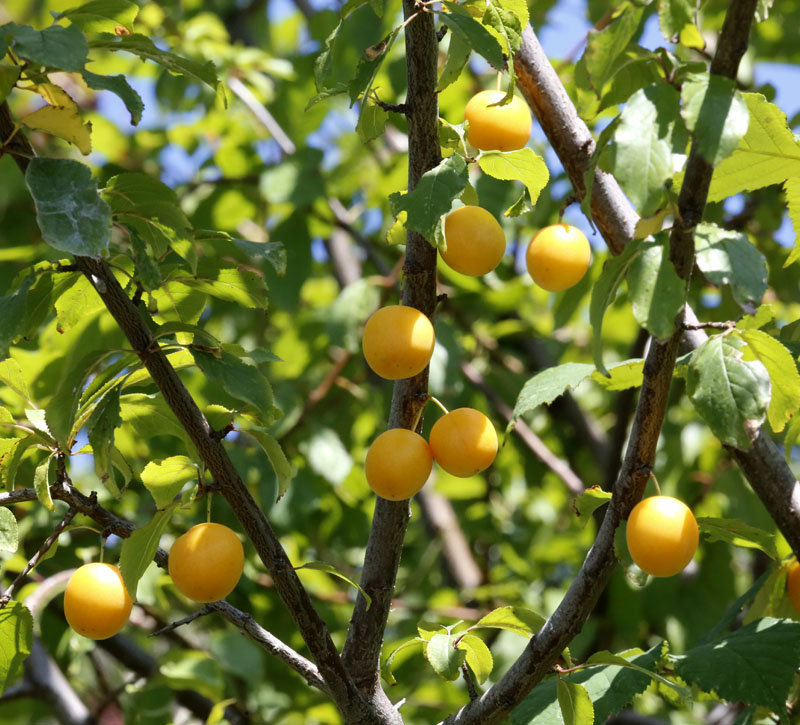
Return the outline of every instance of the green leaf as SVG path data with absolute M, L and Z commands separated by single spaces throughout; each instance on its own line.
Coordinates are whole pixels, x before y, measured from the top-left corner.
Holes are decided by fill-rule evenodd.
M 30 653 L 33 645 L 33 619 L 31 613 L 21 602 L 11 600 L 6 607 L 0 610 L 0 692 L 4 692 L 20 673 L 24 662 Z
M 170 435 L 181 439 L 194 449 L 185 432 L 173 414 L 160 395 L 134 394 L 121 395 L 120 402 L 121 416 L 125 424 L 131 425 L 139 436 L 145 440 L 158 435 Z
M 372 599 L 361 586 L 334 566 L 325 562 L 317 561 L 311 561 L 295 568 L 295 570 L 308 569 L 325 572 L 343 580 L 359 591 L 366 601 L 366 610 L 371 607 Z
M 89 47 L 93 49 L 100 49 L 114 51 L 126 51 L 144 59 L 152 60 L 173 73 L 185 76 L 194 81 L 201 82 L 216 90 L 218 83 L 217 73 L 214 65 L 211 61 L 201 64 L 167 51 L 159 49 L 149 37 L 139 34 L 134 34 L 118 36 L 110 33 L 103 33 L 90 41 Z
M 635 359 L 621 362 L 612 366 L 608 371 L 608 376 L 603 375 L 597 370 L 591 374 L 592 379 L 608 391 L 618 391 L 641 386 L 643 379 L 644 360 L 640 359 Z
M 668 42 L 675 42 L 681 32 L 687 24 L 694 25 L 694 13 L 695 5 L 688 0 L 660 0 L 658 4 L 659 25 L 664 39 Z
M 612 497 L 612 492 L 604 491 L 599 485 L 594 485 L 587 489 L 581 494 L 577 498 L 573 499 L 572 504 L 577 516 L 582 517 L 582 524 L 585 526 L 594 511 L 610 501 Z
M 605 84 L 610 78 L 614 70 L 618 56 L 624 52 L 638 29 L 644 8 L 635 6 L 632 2 L 623 2 L 613 14 L 613 20 L 601 31 L 590 31 L 585 51 L 581 61 L 585 68 L 592 85 L 599 94 Z
M 55 465 L 55 460 L 53 454 L 37 466 L 34 473 L 33 486 L 39 501 L 50 511 L 55 511 L 55 506 L 50 495 L 50 486 L 52 482 L 52 476 Z
M 14 358 L 9 358 L 5 360 L 0 360 L 0 381 L 20 396 L 26 403 L 31 403 L 30 394 L 25 376 L 19 363 Z
M 363 113 L 366 105 L 365 101 L 370 98 L 374 82 L 382 65 L 393 45 L 402 26 L 396 27 L 378 43 L 370 47 L 360 61 L 354 78 L 348 83 L 348 89 L 352 106 L 360 97 L 362 101 L 361 113 Z
M 800 622 L 769 618 L 765 618 L 747 625 L 720 639 L 691 649 L 683 655 L 671 657 L 677 673 L 681 678 L 707 692 L 714 692 L 719 698 L 767 707 L 776 712 L 785 712 L 786 700 L 793 683 L 795 671 L 800 663 Z
M 158 509 L 164 509 L 171 505 L 185 483 L 198 478 L 198 471 L 188 457 L 182 455 L 178 455 L 149 462 L 142 471 L 141 476 L 142 483 L 152 495 Z
M 110 241 L 111 211 L 107 204 L 98 196 L 96 183 L 92 178 L 89 167 L 74 160 L 37 157 L 31 160 L 25 175 L 27 185 L 35 202 L 37 221 L 45 241 L 56 249 L 73 254 L 97 257 L 107 250 Z
M 222 671 L 217 663 L 208 653 L 196 651 L 173 651 L 164 656 L 160 662 L 159 670 L 161 677 L 166 678 L 171 690 L 193 690 L 214 702 L 221 700 L 225 689 L 225 682 Z
M 392 193 L 389 198 L 394 216 L 398 216 L 403 211 L 407 212 L 406 228 L 419 233 L 432 244 L 436 243 L 436 231 L 441 223 L 442 216 L 449 212 L 453 201 L 461 195 L 468 181 L 466 162 L 460 154 L 453 154 L 440 162 L 438 166 L 423 175 L 413 190 L 404 194 Z
M 119 566 L 125 586 L 131 596 L 135 600 L 139 581 L 151 563 L 158 549 L 159 542 L 178 504 L 172 504 L 166 508 L 157 512 L 146 525 L 138 528 L 127 538 L 123 540 L 120 553 Z
M 741 357 L 744 343 L 729 336 L 716 335 L 705 342 L 693 352 L 688 368 L 687 391 L 697 411 L 714 433 L 724 443 L 746 450 L 765 416 L 770 396 L 770 385 L 769 376 L 762 363 L 755 361 L 746 361 Z
M 144 104 L 138 92 L 133 89 L 123 75 L 116 75 L 112 76 L 100 75 L 84 69 L 81 73 L 88 87 L 94 90 L 107 90 L 116 94 L 123 102 L 130 115 L 131 124 L 136 126 L 140 122 L 144 108 Z
M 4 63 L 0 63 L 0 103 L 4 102 L 14 87 L 20 76 L 21 68 L 16 65 L 9 65 Z
M 561 678 L 557 679 L 557 696 L 563 720 L 565 725 L 594 725 L 594 708 L 588 692 L 582 685 Z
M 375 103 L 371 101 L 362 100 L 362 104 L 356 128 L 359 137 L 364 144 L 377 138 L 384 133 L 389 116 L 389 113 Z
M 6 507 L 0 507 L 0 551 L 9 552 L 13 553 L 17 551 L 19 542 L 18 526 L 17 521 L 13 513 Z
M 800 259 L 800 177 L 786 179 L 784 187 L 789 215 L 791 219 L 795 237 L 794 246 L 783 266 L 785 268 Z
M 750 121 L 747 131 L 734 152 L 715 169 L 709 190 L 708 202 L 716 202 L 741 192 L 784 182 L 787 178 L 800 176 L 800 145 L 787 125 L 786 116 L 778 107 L 770 103 L 760 94 L 746 93 L 742 95 L 750 113 Z
M 682 310 L 686 297 L 686 284 L 677 274 L 664 244 L 645 242 L 640 251 L 631 264 L 628 276 L 628 283 L 634 316 L 639 324 L 646 328 L 650 334 L 659 339 L 667 339 L 675 332 L 675 319 Z
M 567 681 L 581 685 L 586 689 L 593 704 L 595 722 L 603 723 L 629 705 L 637 694 L 644 692 L 650 683 L 652 672 L 659 658 L 663 643 L 659 643 L 645 654 L 638 650 L 621 653 L 622 660 L 629 664 L 634 663 L 643 668 L 644 672 L 613 665 L 592 667 L 561 677 Z M 557 697 L 557 682 L 553 679 L 548 679 L 539 684 L 512 713 L 510 719 L 511 725 L 547 724 L 562 725 L 563 721 L 561 710 Z
M 443 4 L 447 11 L 440 14 L 439 19 L 454 33 L 461 35 L 466 42 L 491 65 L 497 70 L 503 70 L 505 63 L 502 47 L 491 33 L 462 6 L 457 3 L 444 0 Z
M 478 158 L 478 164 L 483 172 L 497 179 L 519 181 L 525 185 L 529 193 L 531 203 L 535 204 L 549 180 L 549 172 L 543 158 L 537 154 L 530 148 L 525 148 L 511 152 L 489 151 L 482 152 Z
M 114 430 L 122 424 L 120 413 L 120 387 L 114 387 L 106 392 L 98 401 L 86 424 L 89 443 L 92 447 L 95 473 L 114 497 L 119 498 L 120 492 L 115 482 L 112 467 L 112 452 L 114 448 Z
M 66 27 L 53 25 L 40 31 L 26 25 L 21 26 L 11 22 L 3 26 L 4 33 L 13 40 L 13 50 L 17 56 L 49 68 L 71 72 L 80 71 L 86 62 L 88 53 L 87 41 L 79 28 L 74 26 Z
M 681 96 L 683 103 L 681 114 L 697 143 L 698 150 L 709 163 L 715 166 L 732 154 L 747 131 L 750 118 L 748 108 L 741 93 L 737 90 L 734 81 L 719 75 L 705 74 L 691 76 L 683 83 Z
M 233 354 L 222 351 L 218 357 L 210 353 L 199 350 L 196 346 L 191 346 L 190 351 L 198 367 L 210 379 L 219 381 L 229 395 L 252 406 L 258 414 L 259 420 L 268 425 L 275 420 L 275 409 L 272 390 L 269 382 L 259 369 L 245 363 Z
M 518 418 L 531 412 L 540 405 L 550 403 L 569 389 L 573 389 L 594 372 L 594 364 L 569 362 L 543 370 L 527 381 L 518 395 L 515 405 L 512 418 L 508 426 L 507 431 L 511 429 Z
M 649 668 L 638 663 L 630 661 L 623 656 L 613 654 L 608 651 L 602 651 L 594 654 L 587 659 L 585 664 L 590 665 L 617 665 L 631 669 L 641 673 L 674 690 L 684 702 L 688 703 L 691 699 L 691 694 L 688 689 L 660 675 Z
M 201 259 L 198 265 L 197 275 L 192 277 L 174 275 L 172 279 L 195 290 L 201 291 L 214 297 L 250 308 L 266 308 L 268 303 L 266 285 L 262 277 L 251 269 L 235 266 L 209 259 Z
M 506 55 L 511 58 L 521 46 L 522 42 L 521 34 L 525 26 L 517 15 L 509 9 L 505 7 L 503 2 L 496 0 L 488 0 L 482 22 L 484 26 L 493 30 L 496 37 L 500 39 Z M 524 13 L 527 17 L 527 6 Z M 523 3 L 515 3 L 519 6 Z
M 730 285 L 732 294 L 740 305 L 759 303 L 767 288 L 767 265 L 764 257 L 743 233 L 724 229 L 708 223 L 701 223 L 695 229 L 694 233 L 697 265 L 709 281 L 716 286 Z
M 77 272 L 71 282 L 55 301 L 55 307 L 57 315 L 57 330 L 61 333 L 67 332 L 74 327 L 105 308 L 103 301 L 87 277 Z
M 425 646 L 425 657 L 439 676 L 448 681 L 455 681 L 460 675 L 460 669 L 466 658 L 466 651 L 455 648 L 455 642 L 459 635 L 447 633 L 437 633 L 432 636 Z
M 77 7 L 66 10 L 55 16 L 55 20 L 66 19 L 79 27 L 85 32 L 106 32 L 113 33 L 118 26 L 123 27 L 129 31 L 133 31 L 133 24 L 138 14 L 139 6 L 128 0 L 92 0 Z
M 771 383 L 771 395 L 768 413 L 768 419 L 773 430 L 778 433 L 783 430 L 787 422 L 791 420 L 800 409 L 800 375 L 793 355 L 780 341 L 761 330 L 751 329 L 737 332 L 747 344 L 752 355 L 763 364 L 769 374 Z
M 337 25 L 324 41 L 322 49 L 314 61 L 314 80 L 316 89 L 318 93 L 330 90 L 327 85 L 327 80 L 331 72 L 333 65 L 333 58 L 334 48 L 342 28 L 343 23 L 343 19 L 340 19 Z
M 240 431 L 252 437 L 264 450 L 277 477 L 278 489 L 276 502 L 280 500 L 286 492 L 291 481 L 295 474 L 294 468 L 287 458 L 278 440 L 264 428 L 256 426 L 251 426 Z
M 593 330 L 593 338 L 592 347 L 595 366 L 600 373 L 607 376 L 608 372 L 603 362 L 603 352 L 602 329 L 605 311 L 615 298 L 618 286 L 627 273 L 628 269 L 640 251 L 642 244 L 642 240 L 634 240 L 626 245 L 621 254 L 608 258 L 604 264 L 601 275 L 592 287 L 590 307 L 590 320 Z
M 487 679 L 491 673 L 493 668 L 493 659 L 490 650 L 483 640 L 474 635 L 468 634 L 464 634 L 461 638 L 457 646 L 459 650 L 464 650 L 466 654 L 465 658 L 467 664 L 474 674 L 479 685 L 482 685 Z
M 613 134 L 613 142 L 601 158 L 601 166 L 615 176 L 639 213 L 646 218 L 656 212 L 661 204 L 664 186 L 684 160 L 688 135 L 680 116 L 680 99 L 677 92 L 671 87 L 661 82 L 636 91 L 629 99 L 620 117 L 620 122 Z
M 75 362 L 62 373 L 59 386 L 45 409 L 47 424 L 52 435 L 64 452 L 69 452 L 77 430 L 73 430 L 75 418 L 84 384 L 98 362 L 108 354 L 106 350 L 93 350 Z
M 32 435 L 24 438 L 13 439 L 12 445 L 4 452 L 0 452 L 0 484 L 9 489 L 14 489 L 16 473 L 26 451 L 40 443 L 40 439 Z
M 437 91 L 442 91 L 458 79 L 471 53 L 471 46 L 465 36 L 458 32 L 449 34 L 449 43 L 444 65 L 440 74 L 437 87 Z
M 28 276 L 22 282 L 18 288 L 11 293 L 0 298 L 0 359 L 8 356 L 9 348 L 24 331 L 25 314 L 27 306 L 27 293 L 35 281 L 33 276 Z
M 753 526 L 748 525 L 737 519 L 732 519 L 705 517 L 698 517 L 697 521 L 700 531 L 711 542 L 720 541 L 744 548 L 754 548 L 760 550 L 776 561 L 779 557 L 775 542 L 775 535 Z
M 425 645 L 426 641 L 420 637 L 416 637 L 403 643 L 394 649 L 387 657 L 381 666 L 381 675 L 386 682 L 391 686 L 398 684 L 392 672 L 392 664 L 395 657 L 398 653 L 413 646 L 421 645 Z
M 490 612 L 475 623 L 468 629 L 488 628 L 505 630 L 529 638 L 541 629 L 546 619 L 533 610 L 519 606 L 504 606 Z

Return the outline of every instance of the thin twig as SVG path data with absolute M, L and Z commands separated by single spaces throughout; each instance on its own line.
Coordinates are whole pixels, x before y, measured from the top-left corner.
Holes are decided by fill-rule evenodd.
M 159 636 L 173 631 L 179 627 L 189 623 L 203 616 L 210 614 L 213 610 L 209 604 L 206 604 L 205 606 L 184 618 L 170 623 L 163 627 L 148 634 L 148 636 L 151 637 Z
M 71 507 L 66 514 L 40 548 L 31 558 L 23 569 L 6 590 L 0 599 L 0 609 L 5 608 L 11 600 L 16 589 L 52 546 L 77 513 L 77 509 Z
M 460 668 L 465 682 L 470 700 L 471 701 L 478 699 L 479 695 L 474 682 L 472 676 L 466 663 L 462 663 Z

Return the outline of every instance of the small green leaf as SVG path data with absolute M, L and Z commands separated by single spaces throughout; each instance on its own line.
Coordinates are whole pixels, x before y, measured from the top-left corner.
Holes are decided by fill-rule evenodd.
M 775 712 L 785 712 L 787 697 L 794 681 L 795 672 L 800 663 L 800 622 L 765 617 L 715 641 L 691 649 L 683 655 L 671 657 L 678 675 L 690 684 L 696 685 L 705 692 L 714 692 L 719 698 L 767 707 Z
M 421 645 L 425 645 L 426 641 L 420 637 L 416 637 L 403 643 L 394 649 L 387 657 L 381 667 L 381 674 L 384 680 L 391 686 L 398 684 L 392 672 L 392 664 L 395 657 L 398 653 L 413 646 Z
M 478 158 L 478 164 L 483 172 L 497 179 L 519 181 L 523 183 L 528 191 L 531 203 L 535 204 L 549 180 L 549 172 L 543 158 L 537 154 L 530 148 L 525 148 L 508 152 L 492 151 L 483 151 Z
M 33 643 L 33 619 L 31 613 L 21 602 L 11 600 L 6 607 L 0 610 L 0 692 L 4 692 L 20 673 L 24 662 L 30 653 Z
M 129 31 L 133 31 L 133 24 L 139 12 L 139 6 L 128 0 L 92 0 L 84 4 L 64 11 L 55 16 L 55 20 L 66 19 L 78 26 L 85 32 L 108 32 L 113 33 L 117 27 L 123 27 Z
M 12 553 L 17 551 L 19 542 L 18 526 L 17 521 L 13 513 L 6 507 L 0 507 L 0 551 L 8 552 Z
M 308 569 L 324 572 L 337 577 L 343 580 L 359 591 L 366 601 L 366 610 L 370 608 L 373 599 L 367 593 L 359 584 L 332 565 L 325 562 L 317 561 L 313 561 L 294 568 L 295 570 Z
M 686 297 L 686 283 L 679 278 L 663 244 L 645 242 L 631 265 L 628 276 L 628 282 L 634 315 L 637 321 L 655 337 L 662 340 L 669 338 L 675 331 L 677 317 L 683 308 Z
M 198 470 L 187 457 L 182 455 L 178 455 L 149 462 L 141 472 L 141 481 L 153 497 L 158 509 L 164 509 L 170 505 L 183 487 L 185 483 L 198 478 Z
M 590 320 L 593 330 L 593 338 L 592 347 L 595 366 L 600 373 L 607 376 L 608 372 L 603 362 L 602 355 L 603 351 L 602 330 L 603 321 L 606 309 L 614 300 L 618 287 L 641 248 L 642 240 L 634 240 L 626 245 L 621 254 L 608 258 L 604 264 L 601 275 L 592 288 L 590 307 Z
M 268 381 L 258 368 L 248 364 L 229 352 L 221 351 L 219 357 L 192 346 L 190 351 L 198 367 L 209 378 L 220 382 L 227 393 L 233 397 L 250 405 L 255 409 L 261 422 L 268 425 L 275 420 L 276 410 L 274 405 L 272 389 Z
M 13 50 L 17 56 L 49 68 L 71 72 L 80 71 L 86 62 L 88 53 L 87 41 L 79 28 L 74 26 L 64 27 L 55 24 L 40 31 L 26 25 L 22 26 L 8 22 L 3 28 L 4 34 L 13 40 Z
M 594 725 L 594 707 L 587 691 L 582 685 L 568 681 L 562 678 L 558 678 L 557 685 L 557 695 L 564 725 Z
M 770 386 L 769 375 L 761 362 L 742 360 L 742 342 L 729 336 L 716 335 L 705 342 L 693 352 L 688 368 L 687 391 L 697 411 L 715 434 L 723 443 L 743 449 L 749 448 L 752 439 L 765 416 L 770 397 Z
M 112 467 L 112 452 L 114 448 L 114 430 L 122 424 L 120 413 L 120 387 L 114 387 L 105 393 L 98 401 L 86 424 L 88 439 L 93 451 L 95 473 L 114 497 L 119 498 L 120 492 L 115 482 Z
M 216 90 L 218 83 L 217 73 L 214 65 L 211 61 L 201 64 L 157 47 L 149 37 L 136 33 L 118 36 L 111 33 L 102 33 L 88 43 L 90 48 L 114 51 L 125 51 L 138 56 L 143 59 L 152 60 L 177 75 L 183 75 L 192 80 L 201 82 Z
M 531 412 L 540 405 L 550 403 L 569 389 L 573 389 L 594 372 L 595 368 L 593 364 L 570 362 L 546 369 L 538 373 L 526 382 L 518 396 L 514 409 L 512 418 L 508 426 L 507 431 L 511 429 L 518 418 Z
M 546 621 L 544 617 L 532 610 L 522 606 L 504 606 L 491 611 L 477 622 L 470 626 L 470 630 L 480 628 L 489 628 L 507 630 L 528 638 L 540 630 Z
M 598 508 L 609 502 L 612 497 L 612 492 L 604 491 L 600 486 L 596 485 L 587 489 L 580 495 L 574 499 L 572 503 L 578 517 L 582 517 L 582 522 L 584 526 L 589 520 L 593 512 Z
M 276 474 L 278 484 L 277 503 L 286 492 L 291 481 L 295 474 L 294 468 L 288 460 L 277 439 L 264 428 L 256 426 L 251 426 L 240 431 L 252 437 L 262 448 L 266 454 Z
M 53 248 L 73 254 L 97 257 L 107 250 L 110 241 L 111 219 L 111 208 L 98 196 L 96 183 L 92 178 L 89 167 L 74 160 L 37 157 L 30 161 L 25 177 L 27 184 L 35 203 L 37 220 L 44 239 Z
M 771 394 L 768 412 L 768 417 L 771 427 L 776 433 L 780 433 L 788 422 L 800 411 L 800 375 L 793 355 L 780 341 L 761 330 L 751 329 L 737 332 L 747 344 L 752 356 L 763 364 L 769 374 L 771 383 Z
M 466 658 L 466 652 L 453 646 L 458 635 L 447 633 L 437 633 L 432 636 L 425 646 L 425 657 L 439 676 L 448 681 L 455 681 L 460 675 L 460 669 Z
M 384 133 L 389 116 L 389 113 L 374 102 L 363 100 L 356 127 L 356 130 L 362 142 L 367 143 L 379 137 Z
M 491 673 L 493 668 L 493 660 L 491 652 L 483 640 L 474 635 L 468 634 L 464 634 L 461 638 L 457 645 L 458 649 L 466 651 L 466 663 L 474 674 L 479 685 L 482 685 L 487 679 Z
M 403 211 L 407 212 L 406 228 L 419 233 L 432 244 L 436 243 L 436 229 L 440 226 L 442 217 L 450 211 L 453 201 L 461 195 L 468 181 L 466 162 L 460 154 L 453 154 L 442 161 L 438 166 L 424 174 L 412 191 L 404 194 L 392 193 L 389 198 L 393 213 L 396 217 Z
M 55 457 L 51 455 L 44 461 L 37 466 L 34 473 L 33 484 L 38 499 L 49 511 L 54 511 L 55 507 L 50 492 L 50 487 L 55 466 Z
M 437 91 L 442 91 L 458 79 L 464 66 L 469 58 L 471 51 L 471 46 L 465 36 L 460 33 L 456 32 L 449 35 L 449 43 L 444 66 L 440 74 L 437 87 Z
M 775 535 L 753 526 L 748 525 L 737 519 L 732 519 L 705 517 L 698 517 L 697 521 L 700 531 L 711 542 L 720 541 L 744 548 L 755 548 L 760 550 L 776 561 L 779 557 L 775 542 Z
M 482 56 L 497 70 L 503 70 L 505 63 L 503 51 L 499 43 L 479 21 L 475 20 L 465 8 L 457 3 L 446 0 L 443 3 L 448 12 L 440 14 L 439 19 L 448 26 L 453 33 L 458 33 L 476 52 Z
M 767 288 L 767 266 L 765 258 L 743 233 L 724 229 L 712 224 L 702 223 L 695 228 L 694 234 L 697 266 L 709 281 L 716 286 L 728 284 L 735 299 L 742 306 L 760 302 Z
M 135 600 L 139 581 L 152 561 L 158 549 L 159 541 L 169 522 L 178 504 L 172 504 L 166 508 L 155 513 L 152 519 L 145 525 L 136 529 L 129 537 L 123 540 L 120 555 L 119 566 L 125 586 L 131 596 Z
M 747 132 L 750 118 L 748 108 L 741 93 L 737 89 L 734 81 L 719 75 L 705 74 L 690 76 L 682 86 L 682 107 L 681 114 L 697 142 L 698 150 L 709 163 L 715 166 L 732 154 Z

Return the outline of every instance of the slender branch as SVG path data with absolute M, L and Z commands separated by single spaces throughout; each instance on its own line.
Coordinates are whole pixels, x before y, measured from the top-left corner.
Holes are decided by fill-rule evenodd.
M 45 541 L 40 548 L 31 558 L 23 569 L 9 586 L 0 599 L 0 609 L 4 608 L 11 600 L 16 589 L 19 585 L 53 545 L 63 531 L 70 523 L 77 513 L 75 508 L 70 507 L 67 513 L 55 528 L 51 534 Z
M 342 654 L 345 664 L 362 690 L 368 692 L 380 692 L 378 661 L 391 603 L 405 533 L 410 515 L 409 501 L 393 502 L 377 497 L 360 584 L 373 599 L 368 610 L 365 598 L 359 593 Z M 421 13 L 414 22 L 407 25 L 405 34 L 408 84 L 406 117 L 409 135 L 409 190 L 413 189 L 423 174 L 441 161 L 438 136 L 437 67 L 438 48 L 434 20 L 432 13 Z M 436 305 L 436 251 L 420 234 L 408 232 L 404 269 L 406 281 L 402 303 L 417 308 L 430 317 Z M 427 392 L 428 368 L 412 379 L 397 381 L 394 386 L 388 427 L 411 427 Z M 417 10 L 414 0 L 403 0 L 404 17 L 408 20 Z
M 580 630 L 606 585 L 616 564 L 613 543 L 615 530 L 640 498 L 650 475 L 665 413 L 674 367 L 681 341 L 681 331 L 679 327 L 667 341 L 654 341 L 646 357 L 642 387 L 625 458 L 614 486 L 614 493 L 594 543 L 580 571 L 557 608 L 502 679 L 479 699 L 471 702 L 448 719 L 446 723 L 491 725 L 502 722 L 551 669 L 563 649 Z M 677 272 L 687 282 L 692 269 L 694 250 L 692 231 L 701 218 L 705 206 L 712 169 L 698 153 L 695 141 L 690 154 L 679 204 L 680 223 L 674 226 L 670 239 L 670 255 Z M 735 57 L 730 48 L 745 50 L 757 0 L 742 0 L 731 3 L 719 41 L 718 52 L 726 58 Z M 723 69 L 728 76 L 735 75 L 741 52 L 736 61 L 724 64 Z M 533 38 L 533 32 L 528 27 L 524 33 Z M 688 179 L 694 179 L 695 188 L 689 186 Z
M 149 637 L 159 636 L 173 631 L 180 627 L 206 615 L 210 614 L 213 610 L 207 603 L 202 608 L 183 618 L 169 623 L 167 625 L 149 633 Z

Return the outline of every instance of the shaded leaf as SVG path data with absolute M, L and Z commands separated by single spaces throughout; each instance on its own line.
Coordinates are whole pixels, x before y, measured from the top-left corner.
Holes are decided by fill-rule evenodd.
M 114 387 L 105 393 L 98 401 L 86 424 L 89 443 L 92 447 L 95 473 L 114 497 L 119 498 L 120 492 L 115 482 L 112 467 L 112 452 L 114 448 L 114 430 L 122 424 L 120 413 L 120 387 Z
M 123 102 L 130 115 L 130 121 L 132 125 L 137 125 L 141 121 L 144 105 L 140 95 L 130 85 L 124 75 L 100 75 L 84 69 L 81 74 L 88 87 L 94 90 L 107 90 L 116 94 Z
M 97 257 L 107 250 L 110 241 L 111 211 L 107 204 L 98 196 L 96 183 L 92 178 L 89 167 L 74 160 L 37 157 L 31 160 L 25 175 L 27 185 L 35 202 L 37 221 L 46 242 L 56 249 L 73 254 Z
M 331 564 L 319 561 L 313 561 L 294 568 L 296 570 L 308 569 L 325 572 L 343 580 L 359 591 L 366 601 L 366 610 L 371 607 L 372 599 L 360 585 Z
M 0 359 L 8 356 L 10 346 L 22 335 L 23 331 L 28 292 L 34 282 L 34 277 L 28 276 L 22 282 L 18 288 L 7 295 L 0 297 Z
M 33 619 L 30 611 L 21 602 L 11 600 L 6 607 L 0 610 L 0 692 L 5 692 L 9 684 L 15 680 L 22 670 L 23 664 L 30 653 L 33 645 Z
M 771 558 L 776 560 L 779 558 L 775 542 L 775 535 L 753 526 L 748 525 L 737 519 L 716 518 L 708 517 L 698 517 L 697 521 L 700 531 L 711 542 L 720 541 L 744 548 L 755 548 L 761 550 Z
M 178 504 L 173 504 L 162 510 L 156 512 L 152 519 L 145 525 L 136 529 L 129 537 L 123 540 L 120 554 L 119 567 L 126 588 L 131 596 L 135 600 L 139 581 L 151 563 L 158 549 L 159 541 L 169 522 Z
M 784 712 L 786 700 L 793 683 L 795 671 L 800 663 L 800 623 L 768 617 L 744 626 L 732 633 L 715 641 L 693 648 L 683 655 L 670 657 L 679 676 L 707 692 L 715 692 L 720 698 L 767 707 L 776 712 Z
M 37 466 L 34 473 L 33 486 L 39 501 L 50 511 L 54 511 L 55 507 L 50 492 L 50 486 L 53 481 L 52 475 L 54 471 L 55 463 L 54 457 L 51 455 L 44 461 Z
M 398 653 L 413 646 L 421 645 L 425 646 L 426 640 L 417 637 L 403 643 L 394 649 L 387 657 L 381 665 L 381 675 L 386 682 L 390 685 L 396 685 L 397 683 L 392 671 L 393 660 Z
M 615 67 L 618 56 L 624 52 L 638 29 L 644 8 L 635 6 L 632 2 L 624 2 L 614 11 L 612 21 L 601 31 L 590 31 L 586 47 L 581 61 L 593 87 L 599 93 L 612 74 Z
M 286 492 L 291 481 L 295 474 L 295 469 L 291 464 L 277 439 L 264 428 L 256 426 L 251 426 L 240 431 L 252 437 L 264 450 L 277 477 L 278 491 L 275 501 L 279 501 Z
M 440 14 L 439 19 L 448 26 L 452 32 L 461 35 L 466 42 L 479 54 L 485 58 L 495 69 L 500 70 L 504 69 L 505 61 L 502 48 L 493 35 L 462 6 L 456 3 L 446 0 L 442 3 L 448 12 Z
M 3 32 L 13 40 L 13 50 L 17 56 L 49 68 L 71 72 L 80 71 L 87 60 L 88 50 L 87 42 L 81 30 L 75 26 L 66 27 L 53 25 L 42 30 L 36 30 L 29 26 L 21 26 L 14 23 L 8 23 L 3 26 Z
M 449 43 L 444 65 L 441 71 L 437 87 L 437 91 L 442 91 L 458 79 L 471 53 L 471 45 L 463 34 L 456 32 L 450 34 Z
M 91 0 L 91 1 L 76 7 L 63 11 L 55 16 L 55 20 L 66 19 L 73 23 L 86 32 L 114 32 L 117 27 L 121 26 L 129 31 L 133 31 L 133 24 L 138 14 L 139 6 L 128 0 Z
M 765 416 L 770 397 L 770 386 L 769 375 L 761 362 L 743 360 L 741 347 L 745 344 L 728 336 L 717 335 L 705 342 L 693 352 L 688 368 L 687 391 L 697 411 L 722 442 L 743 449 L 749 448 L 751 440 Z

